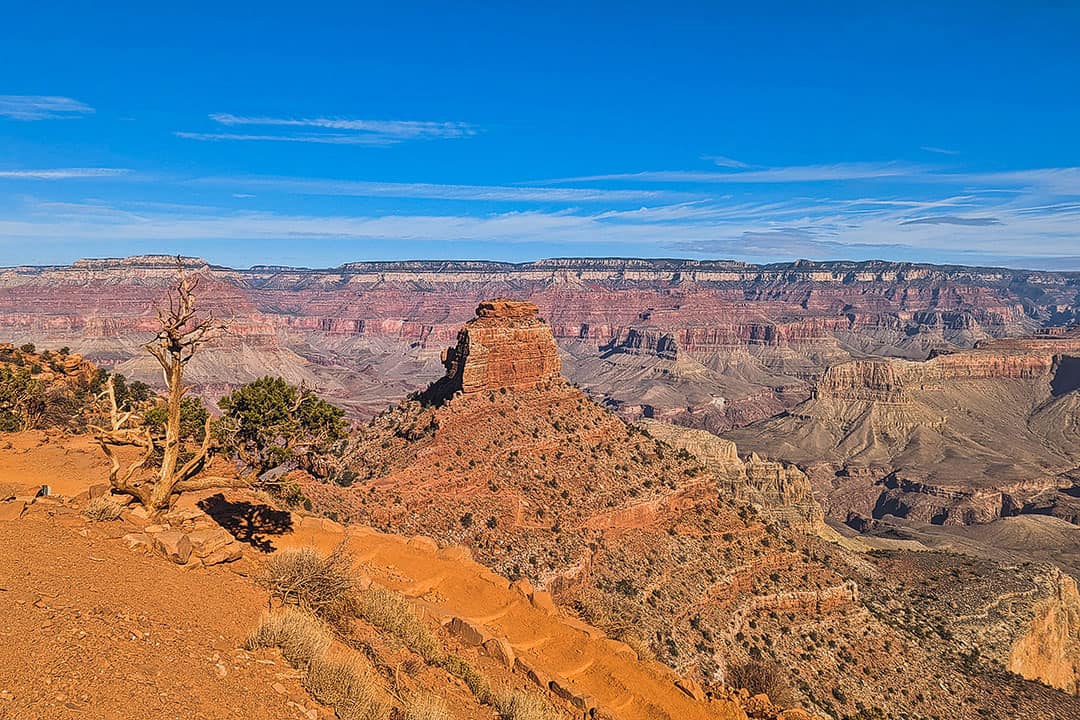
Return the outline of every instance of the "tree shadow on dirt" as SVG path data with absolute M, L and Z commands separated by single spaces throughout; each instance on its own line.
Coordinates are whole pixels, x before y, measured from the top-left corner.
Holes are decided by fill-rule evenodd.
M 239 541 L 247 544 L 263 552 L 271 552 L 275 549 L 268 536 L 285 534 L 293 529 L 292 515 L 287 511 L 279 510 L 265 504 L 257 504 L 246 501 L 228 501 L 221 492 L 198 501 L 198 506 Z

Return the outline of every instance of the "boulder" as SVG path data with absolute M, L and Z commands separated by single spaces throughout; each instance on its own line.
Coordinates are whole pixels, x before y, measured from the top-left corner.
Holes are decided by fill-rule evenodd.
M 557 614 L 557 609 L 553 599 L 549 592 L 537 590 L 533 592 L 530 598 L 531 604 L 536 608 L 544 611 L 552 615 Z
M 508 641 L 502 638 L 492 638 L 484 642 L 483 646 L 489 656 L 500 663 L 506 668 L 512 670 L 515 665 L 515 654 L 512 647 Z
M 165 530 L 154 535 L 152 540 L 154 548 L 163 555 L 175 563 L 186 564 L 191 555 L 192 547 L 187 535 L 177 530 Z
M 701 686 L 695 679 L 682 677 L 675 682 L 676 687 L 687 695 L 695 700 L 702 701 L 705 699 L 705 694 Z
M 132 550 L 146 551 L 151 548 L 151 537 L 144 533 L 129 533 L 124 535 L 122 539 L 127 547 Z
M 484 630 L 469 621 L 459 617 L 453 617 L 446 625 L 448 632 L 461 640 L 464 644 L 475 646 L 483 645 L 490 637 Z
M 240 543 L 234 541 L 225 545 L 201 558 L 201 563 L 205 566 L 209 566 L 238 560 L 243 556 L 242 547 Z
M 234 537 L 221 527 L 210 527 L 191 531 L 187 536 L 191 544 L 192 552 L 196 557 L 205 558 L 220 550 L 231 543 L 235 542 Z

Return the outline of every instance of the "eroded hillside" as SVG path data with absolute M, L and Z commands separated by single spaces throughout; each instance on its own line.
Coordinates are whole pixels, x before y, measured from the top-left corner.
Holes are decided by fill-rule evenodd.
M 439 543 L 465 543 L 482 563 L 503 574 L 549 589 L 561 607 L 710 688 L 718 687 L 748 661 L 774 663 L 793 699 L 836 717 L 863 712 L 888 717 L 1010 717 L 1028 711 L 1068 718 L 1075 701 L 1006 673 L 1003 661 L 1026 631 L 999 634 L 985 652 L 988 660 L 964 663 L 961 656 L 984 639 L 967 639 L 961 646 L 925 643 L 924 630 L 888 622 L 877 614 L 858 588 L 888 572 L 873 555 L 861 554 L 820 528 L 820 513 L 798 469 L 675 438 L 663 442 L 601 408 L 536 358 L 555 358 L 555 344 L 536 314 L 526 303 L 481 304 L 478 319 L 466 324 L 453 351 L 446 354 L 447 376 L 430 389 L 376 417 L 358 433 L 355 465 L 363 474 L 350 488 L 307 483 L 304 490 L 317 508 L 342 519 L 396 532 L 431 534 Z M 1016 697 L 1017 708 L 994 701 L 1002 691 Z M 1045 590 L 1023 594 L 1028 606 L 1047 595 Z M 1013 569 L 995 566 L 987 574 L 1008 578 Z M 516 355 L 520 347 L 530 347 L 530 358 Z M 471 356 L 482 363 L 470 369 Z

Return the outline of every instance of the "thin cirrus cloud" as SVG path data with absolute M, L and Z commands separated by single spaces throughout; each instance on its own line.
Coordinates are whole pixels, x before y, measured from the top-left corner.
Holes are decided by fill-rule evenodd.
M 703 159 L 711 162 L 718 166 L 723 167 L 739 169 L 744 169 L 752 167 L 748 164 L 736 159 L 724 156 L 703 156 Z
M 549 180 L 544 184 L 558 184 L 594 181 L 624 181 L 741 184 L 830 182 L 835 181 L 919 177 L 928 170 L 923 166 L 894 162 L 879 163 L 871 162 L 833 163 L 832 164 L 742 169 L 733 168 L 730 172 L 676 171 L 649 171 L 572 177 Z
M 253 189 L 267 190 L 300 195 L 358 197 L 379 197 L 488 202 L 575 203 L 614 202 L 653 202 L 661 200 L 686 199 L 686 194 L 664 190 L 634 189 L 574 188 L 416 183 L 357 181 L 309 178 L 247 176 L 243 177 L 213 177 L 197 179 L 192 183 L 229 186 L 244 194 Z
M 208 116 L 215 124 L 236 130 L 205 132 L 177 131 L 173 134 L 181 138 L 204 141 L 244 141 L 309 143 L 343 145 L 392 145 L 411 140 L 465 138 L 477 134 L 477 130 L 472 124 L 457 122 L 379 120 L 317 117 L 313 118 L 298 118 L 255 116 L 243 116 L 227 113 L 216 113 Z
M 940 215 L 915 218 L 901 221 L 899 225 L 954 225 L 959 226 L 982 227 L 997 225 L 1003 225 L 1002 221 L 994 217 L 966 217 L 951 215 Z
M 0 95 L 0 117 L 22 121 L 33 121 L 53 119 L 72 119 L 82 117 L 95 112 L 94 108 L 82 102 L 71 98 L 60 96 L 38 96 Z
M 920 149 L 924 151 L 937 154 L 948 155 L 956 155 L 960 152 L 956 150 L 949 149 L 933 146 L 921 146 Z
M 98 179 L 127 175 L 131 173 L 130 169 L 120 168 L 90 167 L 92 168 L 64 168 L 40 169 L 0 170 L 0 179 L 31 180 Z

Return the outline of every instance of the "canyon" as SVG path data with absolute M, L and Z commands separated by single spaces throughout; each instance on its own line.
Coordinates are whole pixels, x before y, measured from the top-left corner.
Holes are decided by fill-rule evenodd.
M 316 513 L 380 532 L 430 536 L 440 547 L 464 546 L 476 561 L 523 588 L 549 593 L 553 607 L 685 677 L 689 687 L 720 691 L 731 671 L 748 661 L 776 663 L 793 703 L 833 717 L 867 711 L 870 717 L 1071 717 L 1076 693 L 1079 628 L 1075 581 L 1080 569 L 1080 335 L 1076 329 L 1080 274 L 871 262 L 797 263 L 758 266 L 722 261 L 563 259 L 520 264 L 477 262 L 354 263 L 331 269 L 259 267 L 239 271 L 185 258 L 203 308 L 228 324 L 228 332 L 188 366 L 195 391 L 211 402 L 244 382 L 269 374 L 313 388 L 357 420 L 349 461 L 357 473 L 345 486 L 304 478 L 301 489 Z M 175 258 L 148 256 L 51 267 L 0 269 L 0 340 L 72 349 L 72 371 L 86 359 L 155 385 L 161 377 L 141 346 L 155 332 L 155 307 L 175 278 Z
M 325 270 L 259 266 L 237 271 L 190 257 L 184 264 L 201 278 L 201 301 L 230 325 L 229 341 L 193 365 L 191 375 L 207 398 L 266 372 L 308 383 L 358 416 L 368 417 L 402 395 L 423 388 L 441 375 L 440 355 L 481 300 L 503 296 L 534 303 L 558 342 L 565 374 L 627 418 L 653 417 L 721 432 L 774 415 L 809 398 L 817 378 L 830 366 L 854 358 L 885 356 L 924 360 L 934 352 L 972 347 L 981 340 L 1029 335 L 1041 328 L 1069 324 L 1077 315 L 1080 274 L 871 262 L 808 262 L 756 265 L 727 261 L 607 259 L 556 259 L 517 264 L 475 261 L 351 263 Z M 17 343 L 34 341 L 44 346 L 68 346 L 95 361 L 152 383 L 157 371 L 143 356 L 140 345 L 155 327 L 152 308 L 173 280 L 176 260 L 161 255 L 82 261 L 66 266 L 0 268 L 0 336 Z
M 828 526 L 806 474 L 790 463 L 763 459 L 707 432 L 651 420 L 629 425 L 553 372 L 541 335 L 550 332 L 527 304 L 480 302 L 476 319 L 465 323 L 447 360 L 445 378 L 373 418 L 356 432 L 355 466 L 363 471 L 353 484 L 344 487 L 307 480 L 301 486 L 316 510 L 349 523 L 401 534 L 426 533 L 441 545 L 465 545 L 477 561 L 518 584 L 547 591 L 559 607 L 634 649 L 638 656 L 657 659 L 709 692 L 746 661 L 775 662 L 797 704 L 836 717 L 863 711 L 897 718 L 908 712 L 921 717 L 1028 712 L 1064 717 L 1073 711 L 1070 699 L 1036 690 L 1021 675 L 1073 692 L 1076 602 L 1054 567 L 1044 563 L 1019 566 L 943 553 L 933 554 L 936 582 L 945 585 L 956 572 L 973 579 L 975 588 L 955 587 L 947 602 L 924 609 L 910 599 L 923 591 L 926 551 L 892 550 L 885 554 Z M 522 346 L 530 350 L 514 364 L 499 361 Z M 921 669 L 902 676 L 903 688 L 897 685 L 897 666 Z M 999 708 L 994 702 L 1005 687 L 1013 700 Z M 947 695 L 929 677 L 947 683 Z M 462 384 L 463 376 L 486 380 Z M 481 344 L 485 352 L 462 352 Z M 897 616 L 897 608 L 919 609 Z

